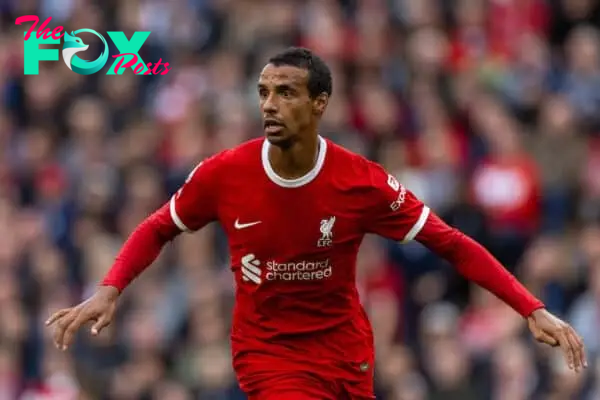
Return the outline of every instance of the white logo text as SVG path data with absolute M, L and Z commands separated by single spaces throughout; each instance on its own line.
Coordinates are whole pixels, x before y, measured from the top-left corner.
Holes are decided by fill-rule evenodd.
M 242 280 L 246 282 L 252 282 L 260 286 L 264 278 L 268 281 L 313 281 L 326 279 L 332 277 L 332 266 L 329 259 L 318 261 L 311 261 L 289 262 L 280 263 L 273 260 L 266 262 L 264 275 L 261 267 L 262 263 L 258 260 L 254 254 L 249 254 L 241 258 L 241 268 Z
M 397 211 L 405 201 L 406 191 L 405 187 L 401 185 L 400 188 L 399 194 L 397 200 L 396 200 L 390 204 L 390 207 L 392 211 Z
M 331 277 L 332 273 L 332 267 L 330 264 L 329 259 L 322 261 L 307 261 L 283 263 L 278 263 L 274 261 L 269 261 L 267 264 L 266 280 L 272 280 L 292 281 L 301 280 L 321 280 Z

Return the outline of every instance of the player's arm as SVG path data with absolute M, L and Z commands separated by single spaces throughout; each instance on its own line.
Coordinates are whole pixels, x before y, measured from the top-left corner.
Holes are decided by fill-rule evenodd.
M 134 231 L 127 240 L 117 256 L 115 262 L 103 280 L 100 286 L 110 286 L 122 291 L 157 258 L 165 244 L 173 239 L 182 232 L 192 232 L 217 219 L 217 199 L 218 184 L 217 171 L 219 164 L 217 158 L 213 157 L 201 163 L 193 169 L 180 189 L 171 198 L 168 202 L 141 223 Z
M 173 239 L 183 231 L 195 231 L 217 218 L 217 208 L 219 159 L 215 156 L 199 164 L 189 175 L 185 183 L 169 201 L 137 226 L 126 241 L 117 256 L 114 263 L 104 278 L 95 294 L 89 299 L 74 307 L 58 311 L 48 319 L 47 325 L 56 324 L 54 339 L 57 347 L 64 350 L 70 345 L 77 330 L 88 321 L 93 321 L 92 334 L 97 335 L 101 329 L 109 325 L 113 317 L 119 294 L 157 258 L 165 244 Z
M 369 195 L 367 201 L 367 210 L 364 220 L 364 230 L 404 243 L 416 240 L 452 264 L 461 275 L 493 293 L 528 320 L 529 327 L 537 340 L 554 346 L 559 345 L 563 348 L 570 367 L 575 369 L 586 365 L 585 356 L 581 339 L 569 325 L 547 312 L 542 302 L 534 296 L 481 245 L 463 233 L 447 224 L 379 165 L 369 164 Z

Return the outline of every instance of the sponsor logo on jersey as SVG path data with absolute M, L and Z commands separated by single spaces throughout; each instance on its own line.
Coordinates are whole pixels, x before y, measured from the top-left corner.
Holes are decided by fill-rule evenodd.
M 252 282 L 258 285 L 262 283 L 263 279 L 269 281 L 311 281 L 327 279 L 332 276 L 332 266 L 329 259 L 318 261 L 278 262 L 271 260 L 264 264 L 253 254 L 249 254 L 241 258 L 242 267 L 241 265 L 242 280 L 246 282 Z
M 333 243 L 333 234 L 332 230 L 336 220 L 336 216 L 329 217 L 331 218 L 321 220 L 320 225 L 321 238 L 318 240 L 317 245 L 319 247 L 331 247 Z
M 238 217 L 234 223 L 234 225 L 235 229 L 239 230 L 251 227 L 261 223 L 263 221 L 256 221 L 245 223 L 240 223 Z
M 406 190 L 404 186 L 400 185 L 399 189 L 399 193 L 397 199 L 390 204 L 390 207 L 392 211 L 396 211 L 400 209 L 405 200 L 406 192 Z
M 267 262 L 267 271 L 265 275 L 267 280 L 280 280 L 284 281 L 307 280 L 321 280 L 331 277 L 332 273 L 332 268 L 329 259 L 321 261 L 306 261 L 282 263 L 271 261 Z
M 262 272 L 260 268 L 261 263 L 255 256 L 254 254 L 248 254 L 241 258 L 242 267 L 241 265 L 242 280 L 247 281 L 251 281 L 257 284 L 261 284 L 262 281 L 261 276 Z
M 398 181 L 393 175 L 389 174 L 388 175 L 387 183 L 394 191 L 398 191 L 400 187 L 400 183 Z

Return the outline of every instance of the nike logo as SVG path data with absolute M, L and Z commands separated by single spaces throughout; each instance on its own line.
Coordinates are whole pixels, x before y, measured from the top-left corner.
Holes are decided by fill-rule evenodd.
M 261 223 L 263 221 L 258 221 L 247 223 L 240 224 L 239 219 L 236 219 L 234 226 L 238 230 L 247 228 Z

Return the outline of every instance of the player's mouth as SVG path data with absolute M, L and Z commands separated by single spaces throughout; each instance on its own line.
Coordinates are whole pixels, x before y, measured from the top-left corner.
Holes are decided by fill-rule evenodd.
M 276 120 L 272 119 L 266 119 L 264 122 L 264 129 L 266 134 L 271 135 L 275 135 L 281 133 L 285 127 L 286 126 L 282 123 Z

